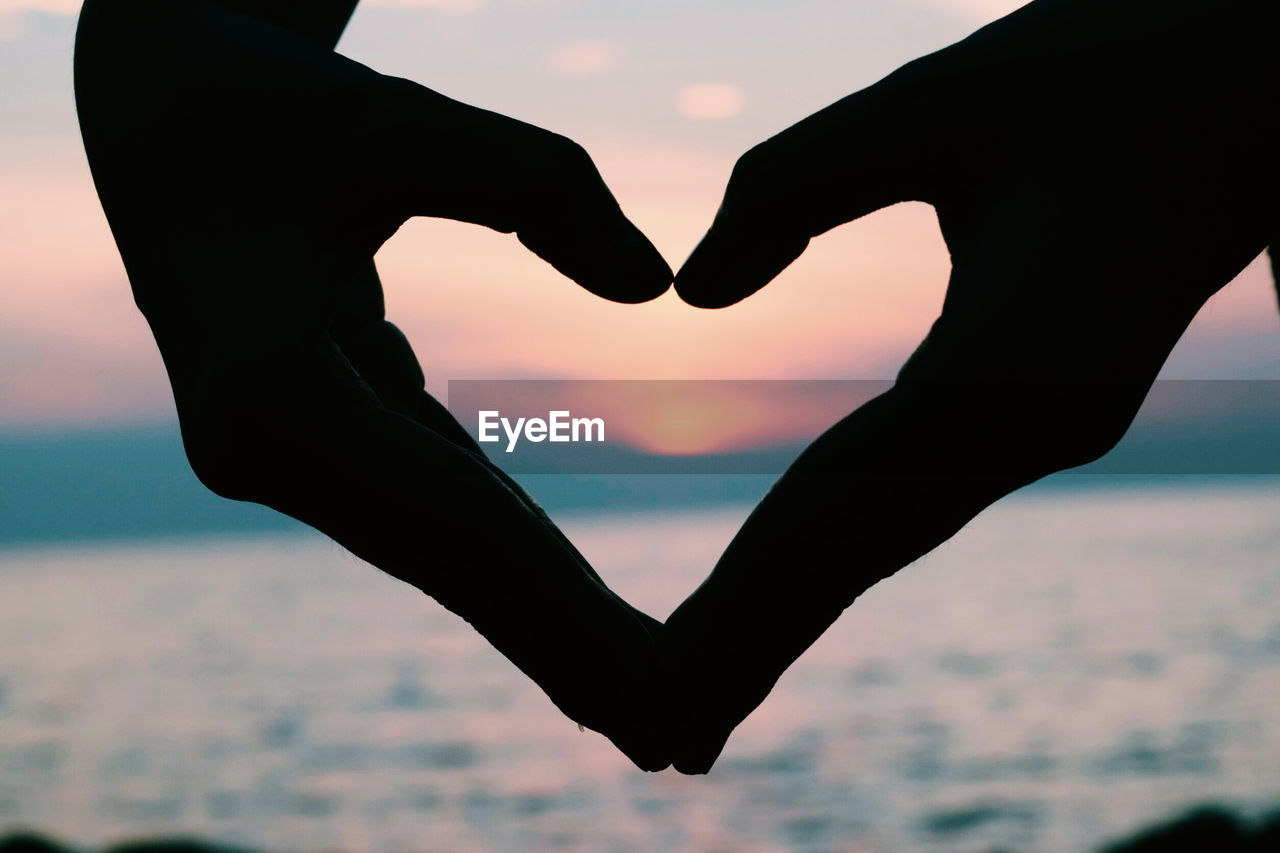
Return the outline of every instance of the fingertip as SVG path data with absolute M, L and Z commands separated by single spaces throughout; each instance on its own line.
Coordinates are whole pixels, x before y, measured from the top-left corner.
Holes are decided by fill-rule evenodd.
M 516 232 L 521 242 L 581 287 L 602 298 L 624 304 L 640 304 L 660 297 L 670 288 L 674 277 L 671 267 L 644 234 L 624 218 L 621 223 L 596 222 L 590 225 L 559 223 L 552 227 L 538 229 L 528 228 Z
M 668 769 L 672 764 L 665 743 L 665 739 L 657 732 L 649 731 L 638 737 L 631 737 L 624 735 L 607 735 L 610 741 L 638 768 L 645 772 L 654 773 Z
M 665 757 L 648 756 L 635 754 L 619 747 L 623 753 L 640 770 L 647 773 L 657 773 L 668 769 L 672 766 L 669 759 Z
M 744 299 L 749 293 L 738 294 L 710 281 L 697 276 L 686 275 L 682 272 L 675 277 L 674 287 L 680 299 L 690 306 L 701 309 L 714 310 L 728 307 Z
M 619 274 L 603 292 L 584 284 L 583 286 L 607 299 L 624 304 L 640 304 L 651 301 L 663 295 L 670 289 L 674 279 L 674 273 L 670 265 L 646 236 L 632 225 L 630 231 L 619 242 L 617 249 L 617 264 L 621 268 Z
M 765 287 L 803 253 L 809 242 L 808 237 L 793 238 L 729 233 L 713 228 L 690 256 L 675 277 L 674 286 L 681 299 L 691 306 L 704 309 L 721 309 L 742 301 Z
M 725 747 L 734 727 L 725 725 L 708 717 L 706 708 L 686 705 L 681 708 L 672 707 L 668 709 L 669 721 L 668 743 L 673 768 L 683 775 L 705 775 L 709 773 Z
M 672 766 L 680 773 L 686 775 L 708 775 L 727 744 L 728 734 L 722 736 L 716 736 L 710 740 L 710 746 L 705 738 L 702 743 L 684 751 L 678 749 L 672 760 Z
M 638 768 L 647 773 L 657 773 L 662 772 L 672 767 L 670 759 L 666 758 L 650 759 L 644 762 L 636 762 Z
M 700 762 L 692 762 L 683 758 L 682 759 L 671 762 L 671 766 L 675 769 L 677 773 L 686 776 L 704 776 L 710 773 L 710 767 L 705 766 Z
M 693 776 L 694 775 L 707 775 L 710 771 L 710 767 L 705 767 L 700 764 L 691 764 L 687 762 L 679 761 L 673 763 L 673 768 L 683 775 Z
M 674 287 L 681 300 L 693 307 L 711 310 L 727 307 L 750 295 L 741 288 L 727 285 L 724 274 L 730 265 L 723 254 L 716 251 L 712 238 L 709 234 L 695 249 L 675 276 Z

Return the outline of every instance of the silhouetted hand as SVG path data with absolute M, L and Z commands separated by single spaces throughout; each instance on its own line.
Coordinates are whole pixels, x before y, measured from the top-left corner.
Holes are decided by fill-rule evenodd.
M 712 228 L 676 277 L 683 299 L 702 308 L 731 305 L 765 286 L 825 231 L 899 201 L 918 200 L 934 204 L 954 267 L 941 315 L 890 391 L 841 422 L 810 448 L 753 514 L 706 583 L 667 622 L 663 642 L 677 730 L 673 764 L 685 772 L 707 772 L 732 729 L 766 696 L 779 676 L 863 590 L 944 541 L 989 503 L 1040 476 L 1098 458 L 1122 436 L 1173 345 L 1200 307 L 1279 235 L 1276 203 L 1277 5 L 1269 0 L 1039 0 L 952 47 L 909 64 L 874 86 L 837 103 L 751 150 L 737 164 Z
M 88 0 L 81 15 L 76 54 L 76 99 L 93 175 L 138 301 L 154 332 L 170 376 L 189 458 L 200 479 L 223 496 L 264 503 L 313 525 L 380 568 L 422 589 L 467 620 L 540 685 L 569 717 L 608 736 L 646 770 L 668 765 L 655 702 L 657 622 L 615 597 L 522 489 L 494 467 L 448 411 L 424 392 L 422 372 L 402 334 L 384 318 L 382 291 L 372 259 L 377 248 L 411 215 L 446 217 L 506 231 L 588 290 L 618 302 L 642 302 L 668 288 L 671 269 L 621 211 L 583 148 L 560 136 L 450 99 L 405 80 L 384 76 L 332 52 L 355 0 L 129 0 Z

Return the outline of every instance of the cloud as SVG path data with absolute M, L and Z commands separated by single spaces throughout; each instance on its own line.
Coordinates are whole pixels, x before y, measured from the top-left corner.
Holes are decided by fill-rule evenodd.
M 621 46 L 617 42 L 603 39 L 570 42 L 557 46 L 552 52 L 549 58 L 549 65 L 552 72 L 559 76 L 570 77 L 583 77 L 594 76 L 605 73 L 618 65 L 622 54 Z
M 728 84 L 690 84 L 680 89 L 676 99 L 678 111 L 684 116 L 697 119 L 723 119 L 738 115 L 745 106 L 745 95 L 739 87 Z

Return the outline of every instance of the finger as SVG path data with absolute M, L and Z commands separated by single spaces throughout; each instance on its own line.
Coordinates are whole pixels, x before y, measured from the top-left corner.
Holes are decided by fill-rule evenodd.
M 910 65 L 875 86 L 828 107 L 748 152 L 736 164 L 712 227 L 676 276 L 675 287 L 683 300 L 698 307 L 719 308 L 740 301 L 768 284 L 803 252 L 812 238 L 841 224 L 897 202 L 922 199 L 928 194 L 929 178 L 925 172 L 924 141 L 918 112 L 922 74 Z
M 415 118 L 392 149 L 397 154 L 390 166 L 389 179 L 397 184 L 411 215 L 437 216 L 480 224 L 504 232 L 514 232 L 525 246 L 584 288 L 614 302 L 637 303 L 654 299 L 668 289 L 674 274 L 655 247 L 624 214 L 587 152 L 578 144 L 562 136 L 498 114 L 468 106 L 411 83 L 386 78 L 403 99 L 396 110 L 411 109 Z
M 385 303 L 382 285 L 373 258 L 362 262 L 359 270 L 337 290 L 328 331 L 330 337 L 357 372 L 371 388 L 383 406 L 415 420 L 424 393 L 425 377 L 410 344 L 401 331 L 385 318 Z M 467 438 L 465 431 L 458 428 L 461 435 L 453 434 L 444 437 L 455 442 Z

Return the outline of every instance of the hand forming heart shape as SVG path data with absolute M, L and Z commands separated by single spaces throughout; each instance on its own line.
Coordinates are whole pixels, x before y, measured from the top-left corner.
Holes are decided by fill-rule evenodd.
M 330 51 L 355 2 L 260 4 L 299 32 L 208 2 L 90 2 L 82 10 L 76 53 L 77 104 L 90 165 L 138 302 L 152 328 L 171 379 L 188 456 L 198 476 L 219 495 L 266 504 L 326 532 L 355 554 L 423 590 L 468 621 L 542 687 L 567 716 L 607 735 L 646 770 L 669 765 L 656 699 L 656 622 L 615 597 L 525 492 L 493 465 L 443 407 L 424 392 L 422 373 L 405 338 L 384 317 L 381 287 L 372 261 L 375 250 L 411 215 L 445 216 L 516 233 L 525 245 L 594 293 L 622 302 L 648 301 L 670 288 L 671 268 L 623 214 L 583 149 L 563 137 L 447 99 L 407 81 L 385 77 Z M 448 530 L 447 542 L 425 536 L 427 526 Z
M 1242 0 L 1211 6 L 1191 0 L 1038 0 L 942 51 L 909 64 L 881 82 L 809 117 L 741 158 L 714 224 L 675 279 L 678 293 L 692 304 L 720 308 L 762 288 L 820 233 L 896 202 L 918 200 L 934 205 L 952 259 L 952 273 L 941 315 L 888 392 L 848 416 L 809 447 L 753 513 L 706 582 L 667 620 L 663 636 L 665 685 L 677 703 L 671 753 L 678 769 L 705 773 L 732 731 L 766 696 L 779 676 L 864 590 L 946 541 L 989 504 L 1036 479 L 1101 457 L 1124 435 L 1173 346 L 1201 307 L 1280 235 L 1280 192 L 1272 157 L 1280 125 L 1270 104 L 1280 77 L 1276 3 Z
M 385 318 L 372 253 L 410 215 L 444 216 L 507 231 L 591 292 L 624 303 L 655 298 L 670 285 L 671 269 L 621 212 L 584 151 L 564 138 L 378 74 L 331 52 L 356 0 L 187 2 L 136 0 L 127 10 L 88 0 L 77 39 L 77 102 L 94 176 L 134 288 L 167 363 L 192 467 L 219 494 L 264 503 L 303 520 L 460 614 L 541 686 L 569 717 L 609 736 L 641 768 L 707 772 L 733 728 L 756 707 L 782 673 L 863 590 L 945 540 L 992 501 L 1044 475 L 1101 456 L 1123 434 L 1169 351 L 1197 310 L 1277 233 L 1273 114 L 1254 107 L 1274 91 L 1276 11 L 1266 1 L 1232 0 L 1231 14 L 1188 0 L 1042 0 L 798 124 L 741 159 L 711 230 L 675 280 L 685 300 L 708 308 L 730 304 L 763 287 L 825 230 L 901 200 L 935 205 L 955 266 L 942 314 L 893 387 L 818 439 L 760 504 L 707 581 L 662 625 L 616 597 L 533 502 L 423 390 L 422 374 L 405 339 Z M 421 525 L 447 526 L 449 542 L 420 540 Z M 1182 58 L 1192 49 L 1211 60 L 1192 69 Z

